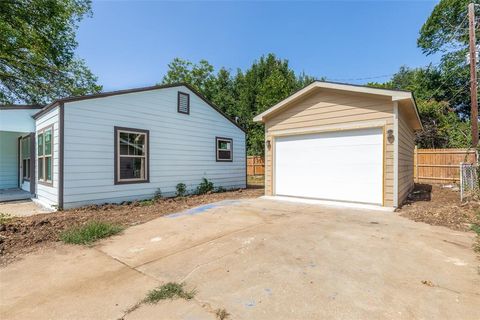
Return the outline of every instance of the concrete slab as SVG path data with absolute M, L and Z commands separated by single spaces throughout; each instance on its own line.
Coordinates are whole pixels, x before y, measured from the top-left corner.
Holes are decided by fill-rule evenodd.
M 213 319 L 215 309 L 224 308 L 231 314 L 231 319 L 320 319 L 324 318 L 355 319 L 409 319 L 413 318 L 480 319 L 480 282 L 478 261 L 471 248 L 473 234 L 413 222 L 395 214 L 368 210 L 359 210 L 259 199 L 209 205 L 158 219 L 128 229 L 122 234 L 101 243 L 93 248 L 84 248 L 61 246 L 59 250 L 31 256 L 0 271 L 1 287 L 10 289 L 1 293 L 0 317 L 9 318 L 90 318 L 119 318 L 122 312 L 142 299 L 147 291 L 166 281 L 184 282 L 198 292 L 193 301 L 175 300 L 152 305 L 142 305 L 124 319 Z
M 0 271 L 1 288 L 0 301 L 0 319 L 117 319 L 122 317 L 126 309 L 145 297 L 146 292 L 159 284 L 159 282 L 134 270 L 94 249 L 75 246 L 60 246 L 55 250 L 48 250 L 39 254 L 34 254 L 23 260 L 8 266 Z
M 29 199 L 33 196 L 32 195 L 31 193 L 17 188 L 14 188 L 10 189 L 0 189 L 0 202 L 14 201 L 19 200 Z
M 202 307 L 202 305 L 195 301 L 173 300 L 166 300 L 168 301 L 163 301 L 156 304 L 147 304 L 129 314 L 124 317 L 124 320 L 154 320 L 163 319 L 202 320 L 213 320 L 217 319 L 214 314 L 214 312 L 208 312 L 208 306 Z M 172 319 L 167 315 L 175 315 Z
M 0 213 L 7 214 L 13 216 L 22 217 L 34 215 L 36 214 L 52 212 L 52 210 L 47 209 L 35 203 L 31 200 L 20 200 L 22 201 L 0 202 Z

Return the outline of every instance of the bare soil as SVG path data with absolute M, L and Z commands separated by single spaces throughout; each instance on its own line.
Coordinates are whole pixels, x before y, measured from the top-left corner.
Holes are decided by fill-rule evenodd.
M 424 222 L 433 225 L 444 226 L 454 230 L 463 231 L 470 231 L 472 224 L 480 224 L 480 202 L 476 201 L 472 201 L 461 203 L 459 192 L 452 188 L 448 188 L 444 186 L 438 185 L 417 184 L 414 190 L 409 196 L 407 202 L 398 210 L 400 215 L 418 222 Z
M 42 214 L 26 217 L 18 217 L 10 219 L 0 224 L 0 264 L 4 265 L 14 260 L 21 255 L 41 249 L 52 245 L 59 240 L 59 235 L 67 229 L 84 224 L 89 221 L 102 221 L 127 227 L 143 223 L 161 216 L 205 204 L 228 199 L 252 198 L 263 195 L 263 188 L 250 188 L 242 190 L 191 196 L 179 198 L 160 199 L 155 201 L 143 201 L 120 205 L 112 204 L 89 206 L 81 208 Z

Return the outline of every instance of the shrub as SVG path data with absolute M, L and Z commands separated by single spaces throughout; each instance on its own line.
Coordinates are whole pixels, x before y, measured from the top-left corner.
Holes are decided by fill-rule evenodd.
M 104 222 L 95 221 L 91 221 L 86 224 L 82 226 L 78 226 L 65 231 L 60 234 L 60 238 L 63 242 L 73 244 L 90 244 L 100 239 L 105 238 L 118 233 L 122 231 L 123 227 Z
M 214 190 L 214 186 L 213 182 L 210 181 L 204 177 L 202 180 L 202 181 L 198 186 L 196 192 L 198 194 L 205 194 Z
M 220 193 L 228 191 L 224 188 L 225 187 L 220 186 L 216 188 L 215 191 L 215 192 Z
M 185 196 L 186 194 L 186 185 L 183 183 L 178 183 L 176 186 L 176 196 L 181 197 Z
M 162 192 L 160 188 L 158 188 L 154 194 L 153 200 L 154 199 L 156 201 L 161 199 L 162 197 Z

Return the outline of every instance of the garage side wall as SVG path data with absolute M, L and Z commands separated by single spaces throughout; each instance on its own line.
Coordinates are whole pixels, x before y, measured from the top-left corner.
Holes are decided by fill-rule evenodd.
M 399 134 L 398 149 L 398 204 L 401 205 L 406 199 L 409 193 L 414 188 L 414 157 L 415 139 L 414 132 L 408 124 L 407 125 L 405 112 L 402 113 L 402 108 L 399 108 L 399 113 L 398 128 Z
M 316 132 L 342 130 L 349 128 L 374 126 L 383 125 L 385 132 L 393 127 L 393 105 L 390 98 L 332 91 L 320 89 L 276 114 L 272 115 L 265 123 L 265 130 L 266 140 L 270 140 L 271 146 L 270 151 L 266 146 L 265 151 L 265 195 L 274 195 L 274 185 L 273 176 L 274 164 L 273 153 L 275 136 L 286 134 L 298 134 L 295 132 L 302 130 Z M 385 140 L 384 145 L 384 206 L 393 206 L 393 145 Z

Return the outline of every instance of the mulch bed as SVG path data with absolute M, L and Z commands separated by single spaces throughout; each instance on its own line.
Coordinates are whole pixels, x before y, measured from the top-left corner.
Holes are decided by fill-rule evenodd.
M 4 265 L 14 260 L 19 256 L 53 244 L 59 240 L 59 235 L 65 230 L 85 223 L 92 220 L 108 222 L 126 227 L 143 223 L 164 215 L 209 203 L 229 199 L 253 198 L 263 195 L 263 189 L 258 188 L 200 195 L 179 198 L 161 199 L 151 203 L 145 202 L 136 202 L 120 205 L 109 204 L 98 206 L 91 206 L 51 213 L 40 214 L 26 217 L 13 218 L 4 223 L 0 224 L 0 264 Z
M 444 226 L 454 230 L 463 231 L 470 231 L 473 223 L 480 224 L 480 202 L 476 201 L 472 201 L 461 203 L 459 192 L 454 188 L 437 185 L 428 185 L 418 184 L 410 195 L 407 202 L 402 208 L 398 210 L 400 215 L 418 222 L 424 222 L 433 225 Z

